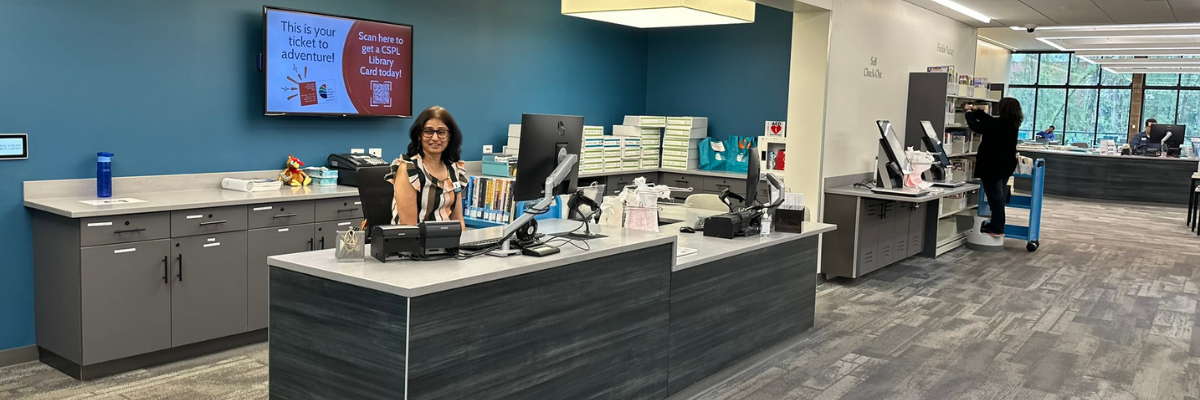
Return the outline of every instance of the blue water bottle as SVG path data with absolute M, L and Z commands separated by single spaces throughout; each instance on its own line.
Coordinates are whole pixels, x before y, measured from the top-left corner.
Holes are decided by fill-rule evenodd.
M 114 153 L 104 152 L 99 152 L 97 155 L 97 172 L 96 176 L 97 182 L 97 196 L 101 198 L 108 198 L 112 196 L 112 181 L 111 158 Z

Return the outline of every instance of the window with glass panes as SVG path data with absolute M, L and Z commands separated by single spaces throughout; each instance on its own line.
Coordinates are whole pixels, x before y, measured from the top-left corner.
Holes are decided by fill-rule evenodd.
M 1127 139 L 1127 127 L 1130 109 L 1132 74 L 1114 74 L 1069 53 L 1013 53 L 1011 61 L 1008 95 L 1020 101 L 1026 118 L 1020 129 L 1020 139 L 1032 140 L 1037 133 L 1055 126 L 1055 140 L 1066 144 L 1083 142 L 1095 146 L 1102 140 L 1111 139 L 1122 145 Z
M 1200 137 L 1200 74 L 1146 74 L 1146 82 L 1145 99 L 1143 103 L 1143 120 L 1154 118 L 1160 123 L 1187 125 L 1186 138 Z M 1194 58 L 1194 55 L 1186 58 Z

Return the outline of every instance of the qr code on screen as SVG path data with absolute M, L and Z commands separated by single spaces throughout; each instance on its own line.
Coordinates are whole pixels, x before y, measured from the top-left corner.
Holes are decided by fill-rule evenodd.
M 387 82 L 371 81 L 370 84 L 372 92 L 371 107 L 391 107 L 391 96 L 392 82 Z

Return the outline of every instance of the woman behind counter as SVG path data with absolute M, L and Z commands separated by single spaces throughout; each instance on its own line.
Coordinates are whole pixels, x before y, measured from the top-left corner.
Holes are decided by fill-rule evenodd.
M 392 172 L 384 178 L 394 184 L 394 198 L 392 204 L 392 224 L 413 225 L 426 221 L 459 221 L 465 231 L 465 223 L 463 218 L 461 194 L 466 185 L 465 163 L 461 160 L 462 132 L 451 115 L 444 107 L 434 106 L 423 111 L 416 119 L 410 129 L 410 142 L 406 154 L 393 161 L 391 165 Z M 407 175 L 407 180 L 394 178 Z
M 966 120 L 971 130 L 981 134 L 982 138 L 976 158 L 975 177 L 980 179 L 982 189 L 986 196 L 991 213 L 991 220 L 981 225 L 981 233 L 1003 238 L 1005 225 L 1005 193 L 1004 189 L 1017 166 L 1016 153 L 1016 146 L 1018 142 L 1018 130 L 1024 119 L 1021 103 L 1013 98 L 1004 98 L 998 103 L 998 116 L 994 117 L 983 111 L 976 109 L 971 105 L 965 105 Z

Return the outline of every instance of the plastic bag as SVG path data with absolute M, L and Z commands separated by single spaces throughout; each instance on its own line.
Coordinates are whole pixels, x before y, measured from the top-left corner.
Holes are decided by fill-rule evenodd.
M 750 149 L 753 145 L 755 139 L 750 137 L 736 136 L 730 136 L 726 141 L 726 157 L 725 170 L 731 172 L 736 172 L 745 173 L 748 171 L 749 157 L 754 156 L 750 153 Z
M 726 161 L 726 152 L 729 147 L 722 142 L 709 137 L 702 140 L 698 145 L 699 161 L 698 166 L 701 170 L 714 171 L 719 171 L 724 170 Z

